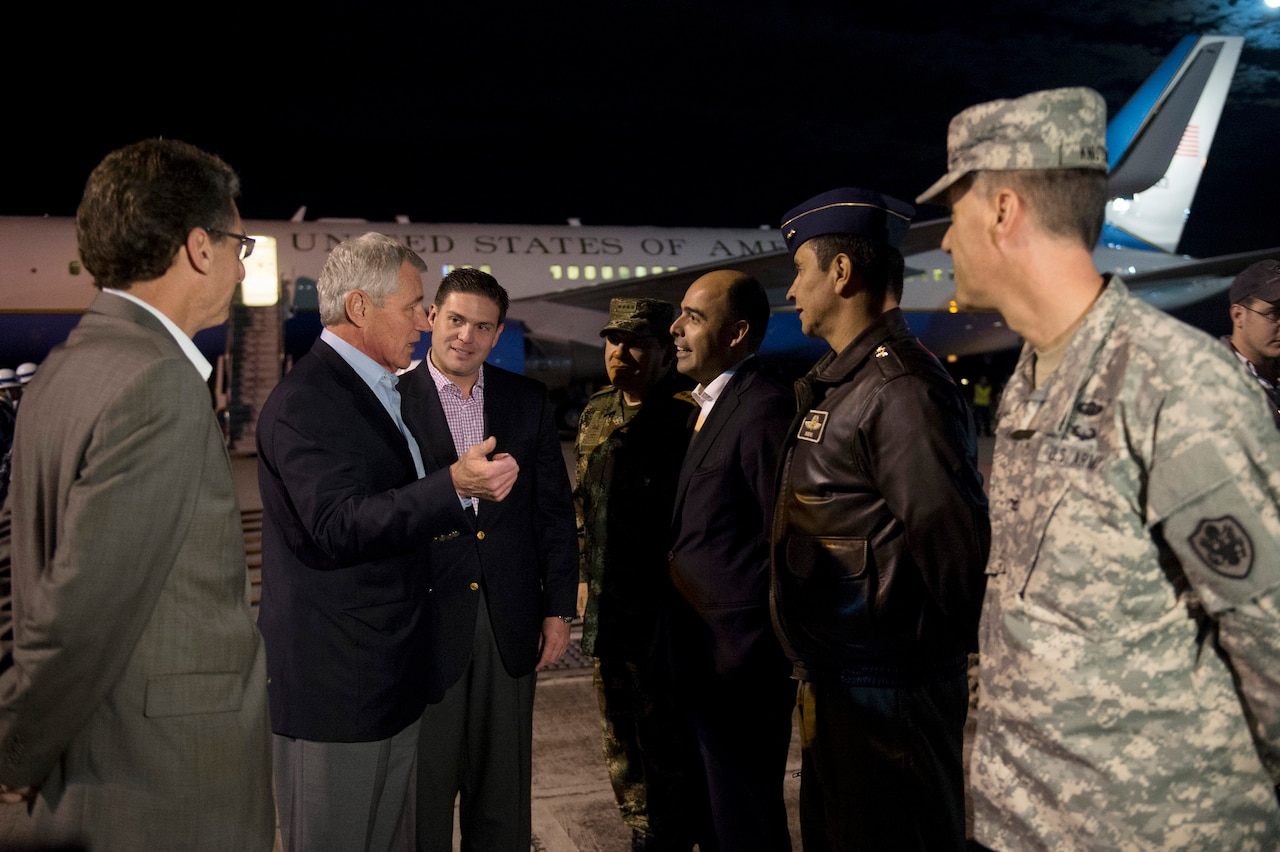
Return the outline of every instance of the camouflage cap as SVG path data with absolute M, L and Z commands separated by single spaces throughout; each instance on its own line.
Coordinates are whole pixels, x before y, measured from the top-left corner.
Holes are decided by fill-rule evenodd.
M 1268 259 L 1254 263 L 1238 274 L 1230 285 L 1229 296 L 1230 304 L 1236 304 L 1252 297 L 1265 302 L 1274 303 L 1280 302 L 1280 262 L 1274 259 Z
M 971 172 L 982 170 L 1039 170 L 1086 168 L 1107 172 L 1106 129 L 1106 105 L 1101 95 L 1090 88 L 1074 87 L 1034 92 L 1015 99 L 996 100 L 968 108 L 951 119 L 948 132 L 948 173 L 916 199 L 917 203 L 932 203 L 953 184 Z
M 612 331 L 629 332 L 636 335 L 666 338 L 670 337 L 670 326 L 674 320 L 675 310 L 671 302 L 650 298 L 613 298 L 610 302 L 610 312 L 609 321 L 600 332 L 601 337 Z

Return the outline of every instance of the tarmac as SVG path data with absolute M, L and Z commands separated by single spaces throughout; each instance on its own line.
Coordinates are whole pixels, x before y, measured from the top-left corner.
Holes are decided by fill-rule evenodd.
M 573 625 L 570 647 L 558 665 L 539 674 L 534 709 L 532 781 L 532 852 L 627 852 L 630 848 L 630 830 L 622 823 L 604 765 L 599 709 L 592 681 L 591 659 L 580 649 L 581 624 Z M 246 550 L 256 606 L 260 554 L 257 549 L 261 512 L 254 455 L 232 455 L 232 466 L 236 477 L 245 524 Z M 794 727 L 783 787 L 794 851 L 802 850 L 798 819 L 800 755 L 798 733 Z M 24 804 L 0 804 L 0 850 L 33 850 Z M 980 438 L 980 464 L 985 478 L 989 477 L 992 439 Z M 572 472 L 572 442 L 565 442 L 566 463 Z M 454 851 L 460 850 L 460 841 L 455 827 Z M 282 849 L 277 835 L 275 850 Z

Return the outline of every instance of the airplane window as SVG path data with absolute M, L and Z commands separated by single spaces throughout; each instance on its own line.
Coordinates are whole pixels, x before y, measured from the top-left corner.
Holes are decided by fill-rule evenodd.
M 601 276 L 602 280 L 611 280 L 614 275 L 614 270 L 612 266 L 601 267 Z
M 580 277 L 580 268 L 575 265 L 568 267 L 568 280 L 578 280 Z
M 648 272 L 646 268 L 638 265 L 635 269 L 635 277 L 642 277 L 646 276 Z
M 584 274 L 587 281 L 594 281 L 597 277 L 597 271 L 595 266 L 589 265 L 584 268 Z
M 456 269 L 465 268 L 477 268 L 482 271 L 487 273 L 492 274 L 492 268 L 489 264 L 484 264 L 478 267 L 471 264 L 441 264 L 441 275 L 443 276 Z M 552 277 L 558 279 L 560 276 L 557 271 L 559 267 L 551 267 Z
M 562 280 L 564 277 L 564 273 L 563 268 L 557 264 L 550 267 L 550 273 L 554 281 L 555 280 Z

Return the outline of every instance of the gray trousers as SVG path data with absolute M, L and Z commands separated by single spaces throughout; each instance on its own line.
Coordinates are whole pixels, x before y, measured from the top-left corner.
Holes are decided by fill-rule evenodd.
M 413 830 L 405 818 L 421 723 L 418 719 L 388 740 L 354 743 L 317 742 L 272 735 L 277 812 L 284 852 L 401 852 L 408 849 Z

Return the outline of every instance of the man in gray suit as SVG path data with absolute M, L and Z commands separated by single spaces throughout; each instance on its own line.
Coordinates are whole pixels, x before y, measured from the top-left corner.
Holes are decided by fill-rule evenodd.
M 197 331 L 223 323 L 251 247 L 235 203 L 240 183 L 232 169 L 215 156 L 174 140 L 145 140 L 109 154 L 91 174 L 76 217 L 81 258 L 100 291 L 71 336 L 52 352 L 26 390 L 17 423 L 11 491 L 14 646 L 11 665 L 0 677 L 0 783 L 29 799 L 33 839 L 46 844 L 83 844 L 94 850 L 271 850 L 274 836 L 264 649 L 252 617 L 237 494 L 206 380 L 212 368 L 191 341 Z

